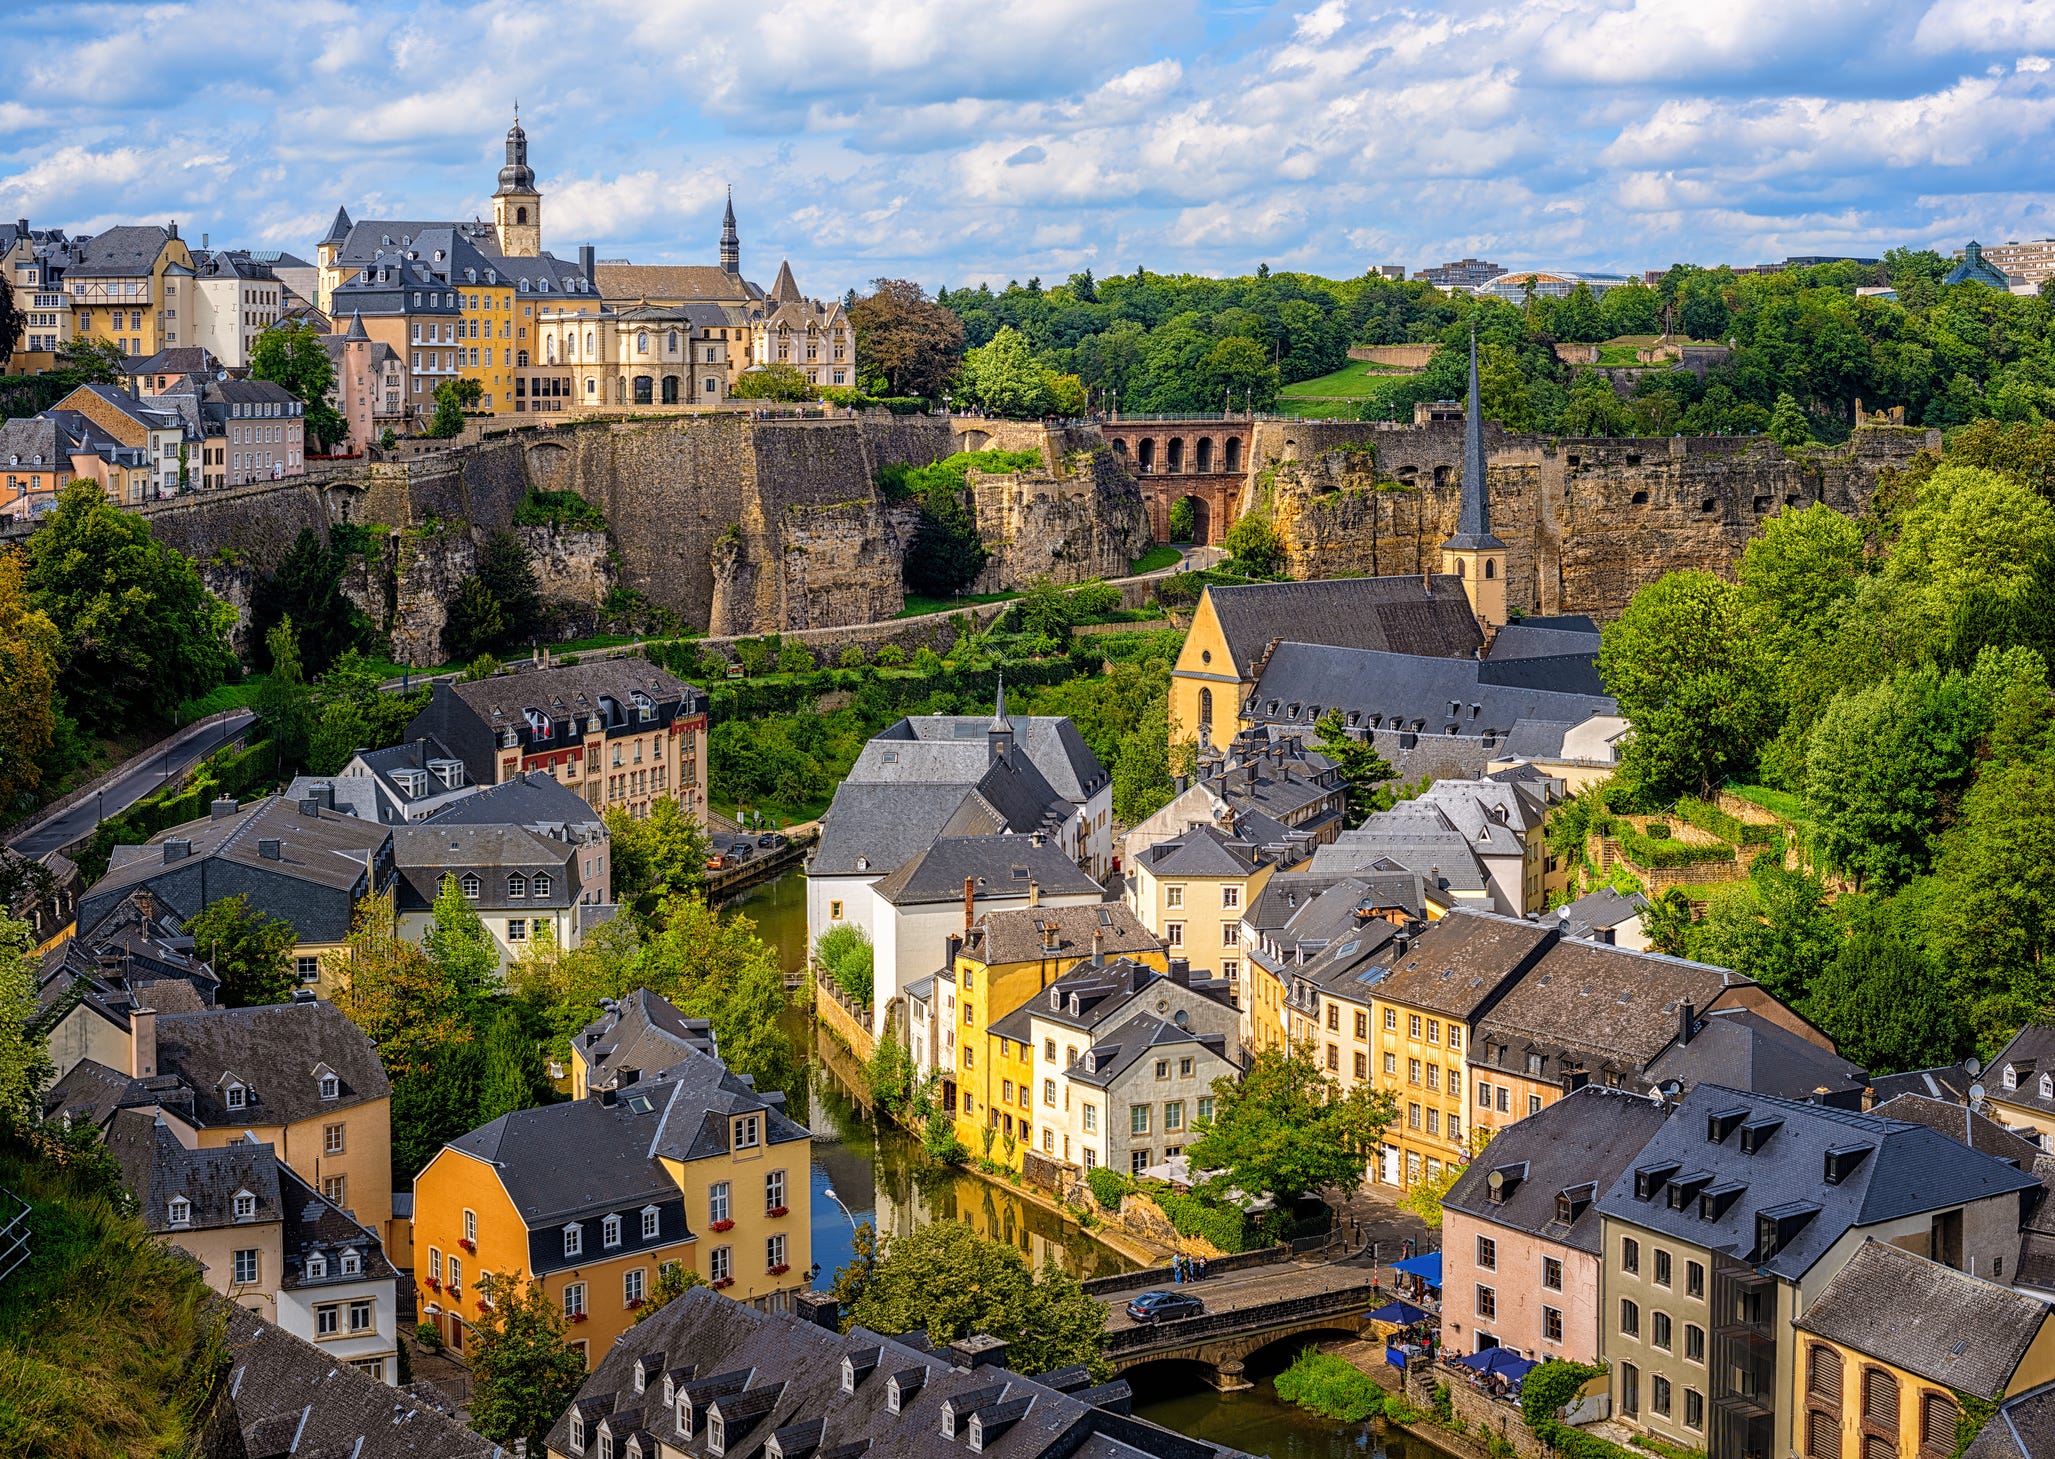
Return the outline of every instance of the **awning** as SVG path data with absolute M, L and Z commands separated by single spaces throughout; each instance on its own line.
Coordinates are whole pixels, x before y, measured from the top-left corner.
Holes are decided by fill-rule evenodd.
M 1396 1271 L 1420 1277 L 1430 1286 L 1437 1287 L 1441 1286 L 1442 1258 L 1440 1251 L 1402 1260 L 1391 1264 Z
M 1423 1320 L 1430 1314 L 1404 1301 L 1395 1300 L 1367 1313 L 1367 1320 L 1392 1323 L 1404 1326 Z
M 1502 1376 L 1509 1381 L 1519 1381 L 1537 1365 L 1520 1357 L 1512 1350 L 1502 1347 L 1494 1347 L 1477 1353 L 1453 1359 L 1454 1364 L 1468 1368 L 1485 1376 Z

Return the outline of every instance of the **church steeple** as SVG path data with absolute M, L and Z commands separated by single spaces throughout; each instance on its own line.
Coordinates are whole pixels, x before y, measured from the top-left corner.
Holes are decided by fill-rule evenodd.
M 495 224 L 501 254 L 510 257 L 535 257 L 541 253 L 541 197 L 535 183 L 535 175 L 528 163 L 527 137 L 519 122 L 517 103 L 514 122 L 505 136 L 505 164 L 498 175 L 499 186 L 494 195 Z
M 1456 533 L 1441 545 L 1442 573 L 1457 575 L 1481 624 L 1489 629 L 1507 622 L 1505 580 L 1506 546 L 1491 532 L 1486 460 L 1483 443 L 1476 341 L 1473 325 L 1470 339 L 1464 449 Z
M 739 236 L 732 201 L 732 186 L 728 190 L 720 246 L 721 268 L 731 275 L 739 275 Z

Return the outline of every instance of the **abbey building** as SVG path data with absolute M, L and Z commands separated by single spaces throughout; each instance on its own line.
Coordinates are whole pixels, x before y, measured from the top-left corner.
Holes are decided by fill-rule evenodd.
M 317 251 L 318 305 L 337 325 L 353 319 L 372 340 L 390 347 L 406 367 L 407 415 L 420 425 L 433 413 L 435 390 L 447 380 L 476 380 L 478 413 L 622 413 L 655 408 L 717 408 L 728 404 L 745 372 L 774 365 L 790 365 L 818 388 L 855 386 L 854 335 L 839 302 L 805 298 L 786 263 L 768 292 L 744 276 L 732 197 L 723 220 L 717 265 L 639 265 L 620 260 L 597 261 L 591 246 L 580 247 L 575 264 L 544 249 L 544 197 L 528 159 L 528 137 L 517 120 L 507 133 L 504 163 L 491 199 L 492 222 L 354 220 L 340 207 Z

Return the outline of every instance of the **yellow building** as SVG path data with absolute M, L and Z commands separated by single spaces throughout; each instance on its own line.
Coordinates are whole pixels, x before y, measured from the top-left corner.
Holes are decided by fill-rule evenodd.
M 1389 971 L 1370 986 L 1373 1045 L 1371 1075 L 1375 1087 L 1393 1093 L 1397 1114 L 1380 1151 L 1378 1177 L 1382 1182 L 1406 1187 L 1439 1177 L 1447 1167 L 1469 1158 L 1464 1068 L 1474 1022 L 1489 1012 L 1557 940 L 1557 929 L 1519 919 L 1455 910 L 1413 938 L 1396 938 L 1377 960 Z
M 62 289 L 70 309 L 74 337 L 111 340 L 130 357 L 146 357 L 163 349 L 195 343 L 196 273 L 192 257 L 174 222 L 167 225 L 119 226 L 71 243 L 63 257 Z
M 1872 1239 L 1863 1243 L 1795 1320 L 1800 1361 L 1794 1364 L 1793 1447 L 1807 1459 L 1870 1459 L 1874 1456 L 1944 1456 L 1964 1451 L 1963 1419 L 1986 1418 L 1990 1406 L 2055 1380 L 2055 1322 L 2045 1301 Z
M 572 1078 L 581 1098 L 504 1116 L 444 1146 L 416 1178 L 412 1242 L 425 1313 L 460 1351 L 480 1313 L 480 1279 L 489 1272 L 537 1282 L 571 1322 L 571 1339 L 592 1365 L 627 1331 L 665 1264 L 678 1263 L 732 1298 L 781 1312 L 808 1283 L 810 1240 L 809 1132 L 784 1114 L 782 1093 L 757 1091 L 705 1050 L 705 1028 L 656 996 L 639 990 L 573 1039 Z
M 1034 1142 L 1034 1052 L 1028 1040 L 993 1028 L 1070 970 L 1091 959 L 1125 958 L 1162 972 L 1168 969 L 1168 952 L 1127 907 L 1110 903 L 1092 906 L 1019 908 L 981 914 L 954 955 L 952 965 L 959 1009 L 954 1069 L 944 1071 L 944 1106 L 955 1110 L 956 1137 L 968 1148 L 1018 1170 L 1021 1152 Z
M 1245 955 L 1242 944 L 1243 917 L 1275 869 L 1251 844 L 1223 832 L 1211 824 L 1201 824 L 1148 847 L 1133 859 L 1131 898 L 1143 926 L 1164 941 L 1171 955 L 1183 957 L 1193 966 L 1239 983 Z

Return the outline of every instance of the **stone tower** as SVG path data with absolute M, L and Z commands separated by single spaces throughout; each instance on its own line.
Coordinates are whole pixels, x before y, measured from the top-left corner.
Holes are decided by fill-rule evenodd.
M 1506 546 L 1491 531 L 1479 391 L 1476 345 L 1473 328 L 1470 344 L 1468 388 L 1465 419 L 1465 444 L 1460 487 L 1459 516 L 1456 533 L 1441 545 L 1441 572 L 1458 576 L 1481 626 L 1489 632 L 1507 621 Z
M 510 257 L 535 257 L 541 254 L 541 197 L 536 188 L 534 172 L 528 165 L 526 135 L 519 123 L 516 107 L 515 120 L 506 137 L 506 162 L 499 174 L 499 185 L 494 197 L 495 224 L 501 253 Z
M 720 244 L 720 261 L 722 269 L 731 276 L 740 276 L 739 249 L 739 236 L 732 204 L 732 188 L 729 187 Z

